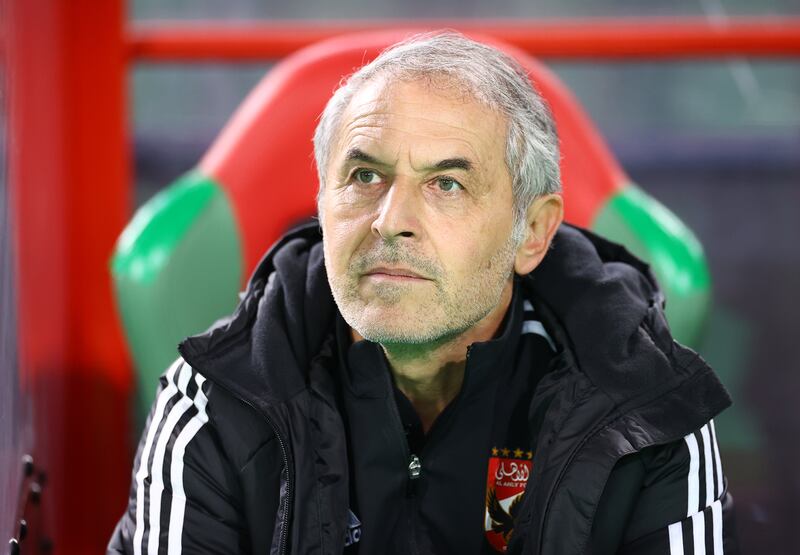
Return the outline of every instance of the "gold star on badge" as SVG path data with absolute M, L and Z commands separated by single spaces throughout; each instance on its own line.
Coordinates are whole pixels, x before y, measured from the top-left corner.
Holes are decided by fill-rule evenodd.
M 493 456 L 497 456 L 498 454 L 498 449 L 495 447 L 493 447 L 491 451 Z
M 523 452 L 522 450 L 518 448 L 519 449 L 514 450 L 514 454 L 515 458 L 519 458 L 518 459 L 522 457 Z
M 532 451 L 527 451 L 526 455 L 529 460 L 532 459 L 533 453 Z
M 510 453 L 510 450 L 506 448 L 502 448 L 501 451 L 501 452 L 504 457 L 508 457 Z

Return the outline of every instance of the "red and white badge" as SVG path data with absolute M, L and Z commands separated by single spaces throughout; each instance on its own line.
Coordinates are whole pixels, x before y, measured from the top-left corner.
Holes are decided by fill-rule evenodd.
M 493 448 L 488 468 L 486 496 L 485 529 L 486 536 L 491 546 L 500 552 L 505 552 L 512 535 L 514 522 L 521 507 L 522 496 L 531 473 L 532 467 L 532 452 L 518 449 L 514 450 Z

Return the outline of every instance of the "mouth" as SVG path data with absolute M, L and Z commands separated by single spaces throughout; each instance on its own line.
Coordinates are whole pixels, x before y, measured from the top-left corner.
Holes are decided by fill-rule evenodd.
M 373 279 L 387 281 L 410 281 L 408 282 L 430 281 L 430 279 L 410 269 L 399 267 L 382 267 L 384 266 L 371 269 L 363 274 L 366 277 Z

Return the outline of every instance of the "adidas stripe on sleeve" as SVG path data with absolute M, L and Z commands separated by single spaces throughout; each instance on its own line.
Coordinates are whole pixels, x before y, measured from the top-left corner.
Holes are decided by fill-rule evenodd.
M 733 523 L 733 503 L 724 477 L 714 422 L 713 420 L 675 444 L 652 449 L 645 461 L 648 471 L 640 498 L 631 516 L 622 553 L 678 555 L 717 555 L 737 553 Z
M 686 518 L 668 525 L 670 555 L 721 555 L 725 553 L 723 512 L 724 480 L 713 419 L 697 432 L 687 435 L 684 439 L 690 454 L 690 461 L 687 479 L 687 496 Z
M 235 476 L 231 474 L 208 426 L 209 389 L 205 378 L 182 360 L 178 358 L 161 378 L 161 386 L 142 435 L 135 462 L 128 510 L 118 525 L 109 548 L 109 552 L 139 555 L 174 554 L 188 551 L 239 552 L 243 540 L 234 524 L 238 516 L 235 507 L 220 502 L 219 494 Z

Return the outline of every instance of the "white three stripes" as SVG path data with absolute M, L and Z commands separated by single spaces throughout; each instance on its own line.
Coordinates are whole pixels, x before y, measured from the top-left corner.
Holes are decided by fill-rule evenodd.
M 154 437 L 164 413 L 166 404 L 176 391 L 174 376 L 182 361 L 178 358 L 167 371 L 167 387 L 162 390 L 157 399 L 156 405 L 139 462 L 139 468 L 136 475 L 137 490 L 136 513 L 136 527 L 133 541 L 134 555 L 142 555 L 142 539 L 144 531 L 144 516 L 143 511 L 145 486 L 144 481 L 148 473 L 148 461 Z
M 174 405 L 167 417 L 157 441 L 153 462 L 153 466 L 150 473 L 151 479 L 149 501 L 149 519 L 150 527 L 148 541 L 148 555 L 157 554 L 160 529 L 161 495 L 164 489 L 163 476 L 163 465 L 167 444 L 178 421 L 185 411 L 189 409 L 192 403 L 191 399 L 185 394 L 191 375 L 191 368 L 184 363 L 178 381 L 178 388 L 182 395 L 179 401 Z
M 723 528 L 721 499 L 714 499 L 722 496 L 723 488 L 722 468 L 713 419 L 700 429 L 700 434 L 703 445 L 705 488 L 705 503 L 700 505 L 700 449 L 698 445 L 697 436 L 693 433 L 684 437 L 690 456 L 689 469 L 687 477 L 687 518 L 691 518 L 692 528 L 692 555 L 706 555 L 705 511 L 710 507 L 712 516 L 712 534 L 714 555 L 723 555 Z M 670 555 L 684 555 L 683 521 L 671 524 L 668 529 L 670 549 Z
M 186 500 L 183 484 L 183 458 L 187 444 L 208 420 L 206 412 L 207 399 L 201 388 L 205 380 L 200 374 L 195 376 L 195 381 L 198 387 L 194 401 L 187 394 L 187 387 L 192 374 L 191 368 L 179 359 L 167 372 L 168 386 L 161 392 L 156 402 L 156 407 L 146 438 L 136 477 L 137 485 L 136 528 L 133 541 L 135 555 L 141 555 L 143 543 L 145 479 L 150 475 L 150 487 L 148 520 L 150 525 L 147 549 L 148 555 L 156 555 L 160 538 L 161 497 L 165 487 L 163 480 L 163 466 L 166 454 L 167 445 L 181 417 L 194 405 L 198 411 L 179 433 L 172 450 L 170 473 L 170 484 L 173 493 L 170 514 L 168 537 L 168 553 L 179 553 L 181 549 L 181 537 Z M 178 390 L 182 395 L 178 402 L 174 404 L 167 415 L 157 440 L 153 460 L 153 468 L 148 473 L 148 462 L 155 434 L 163 417 L 166 405 Z M 180 366 L 180 373 L 176 385 L 175 374 Z
M 168 553 L 181 553 L 181 540 L 186 499 L 183 484 L 183 456 L 188 443 L 208 420 L 206 412 L 207 399 L 201 388 L 206 379 L 198 374 L 195 378 L 198 388 L 194 403 L 198 410 L 197 414 L 189 421 L 178 437 L 172 451 L 171 476 L 173 492 L 169 526 Z
M 713 555 L 724 555 L 723 543 L 722 514 L 721 500 L 718 500 L 711 504 L 713 532 L 712 530 L 713 546 Z M 705 521 L 704 512 L 701 511 L 691 516 L 693 530 L 692 555 L 706 555 L 705 532 Z M 670 555 L 685 555 L 683 537 L 683 522 L 679 521 L 668 526 L 668 531 L 670 550 Z
M 721 496 L 723 489 L 722 470 L 713 420 L 700 429 L 700 436 L 702 440 L 703 467 L 702 471 L 705 479 L 705 492 L 699 492 L 700 476 L 700 452 L 696 434 L 690 434 L 684 437 L 690 455 L 690 462 L 687 480 L 688 484 L 687 507 L 687 517 L 702 509 L 711 505 L 715 499 Z M 701 503 L 701 494 L 704 494 L 704 502 Z

